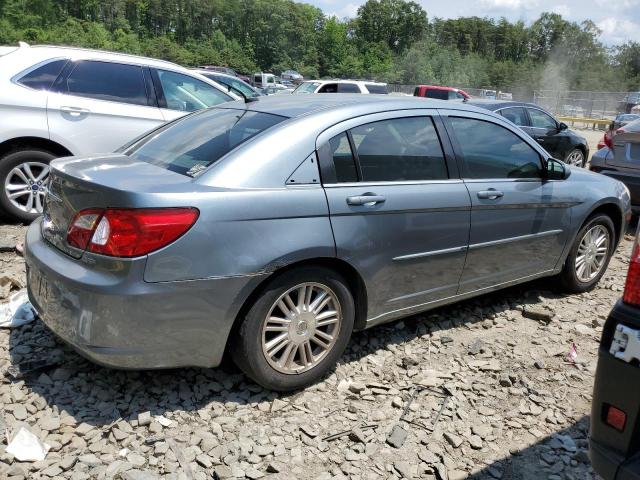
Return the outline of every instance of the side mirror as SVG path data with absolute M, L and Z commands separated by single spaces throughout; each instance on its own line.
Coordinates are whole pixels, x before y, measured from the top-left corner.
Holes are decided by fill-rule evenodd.
M 571 171 L 562 161 L 551 158 L 549 158 L 546 163 L 546 178 L 549 180 L 565 180 L 570 177 Z
M 560 122 L 558 126 L 558 130 L 561 131 L 567 130 L 569 128 L 566 123 L 562 122 Z

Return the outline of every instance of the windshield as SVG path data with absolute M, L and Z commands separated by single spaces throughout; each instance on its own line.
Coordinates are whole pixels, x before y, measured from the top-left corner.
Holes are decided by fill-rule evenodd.
M 193 114 L 154 131 L 125 150 L 124 153 L 132 158 L 158 166 L 177 173 L 194 177 L 201 173 L 233 149 L 271 127 L 285 120 L 286 117 L 253 111 L 230 109 L 210 109 Z
M 315 90 L 320 86 L 320 82 L 304 82 L 298 86 L 292 93 L 299 94 L 305 94 L 314 93 Z
M 259 96 L 258 94 L 252 87 L 241 80 L 236 78 L 224 77 L 226 76 L 212 74 L 202 73 L 205 76 L 210 79 L 226 86 L 230 86 L 234 89 L 238 90 L 243 93 L 247 97 L 255 97 Z

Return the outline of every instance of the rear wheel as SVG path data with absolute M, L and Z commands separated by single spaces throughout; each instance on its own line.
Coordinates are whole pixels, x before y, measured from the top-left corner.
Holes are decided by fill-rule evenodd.
M 318 380 L 334 366 L 346 347 L 353 328 L 355 312 L 353 298 L 344 279 L 334 271 L 319 267 L 312 267 L 287 272 L 273 280 L 266 288 L 247 313 L 232 343 L 231 354 L 237 365 L 252 379 L 266 388 L 281 391 L 293 390 L 302 388 Z
M 585 157 L 583 152 L 579 149 L 574 149 L 569 152 L 565 158 L 565 163 L 573 166 L 584 167 L 585 163 Z
M 587 221 L 578 234 L 564 265 L 563 269 L 559 276 L 560 283 L 563 289 L 572 293 L 579 293 L 589 290 L 595 286 L 605 272 L 615 248 L 615 231 L 613 223 L 609 216 L 602 214 L 596 214 Z
M 25 150 L 12 151 L 0 159 L 0 208 L 7 217 L 24 222 L 30 222 L 42 213 L 43 204 L 46 191 L 46 183 L 48 179 L 50 162 L 56 156 L 44 150 Z

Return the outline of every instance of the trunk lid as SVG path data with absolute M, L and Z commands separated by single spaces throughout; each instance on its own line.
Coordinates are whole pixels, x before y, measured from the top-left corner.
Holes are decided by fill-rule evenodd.
M 89 208 L 105 208 L 109 207 L 128 208 L 162 206 L 163 193 L 176 193 L 192 191 L 194 186 L 193 179 L 123 155 L 114 154 L 100 157 L 59 159 L 52 162 L 47 193 L 44 204 L 42 234 L 47 241 L 65 253 L 75 258 L 80 258 L 84 251 L 71 246 L 67 243 L 67 232 L 72 221 L 79 211 Z
M 621 132 L 618 130 L 614 135 L 612 139 L 613 147 L 613 154 L 610 160 L 606 162 L 616 166 L 636 169 L 640 169 L 640 131 L 636 130 Z

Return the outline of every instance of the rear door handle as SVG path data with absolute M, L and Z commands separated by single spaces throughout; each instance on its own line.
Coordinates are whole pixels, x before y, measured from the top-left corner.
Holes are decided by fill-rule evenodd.
M 484 191 L 478 191 L 477 195 L 479 199 L 485 199 L 494 200 L 496 199 L 504 196 L 504 192 L 492 189 L 488 190 Z
M 543 143 L 545 141 L 545 137 L 535 137 L 535 140 L 539 143 Z
M 372 194 L 363 194 L 365 195 L 347 197 L 347 204 L 354 206 L 372 206 L 381 203 L 383 203 L 387 200 L 384 196 Z

